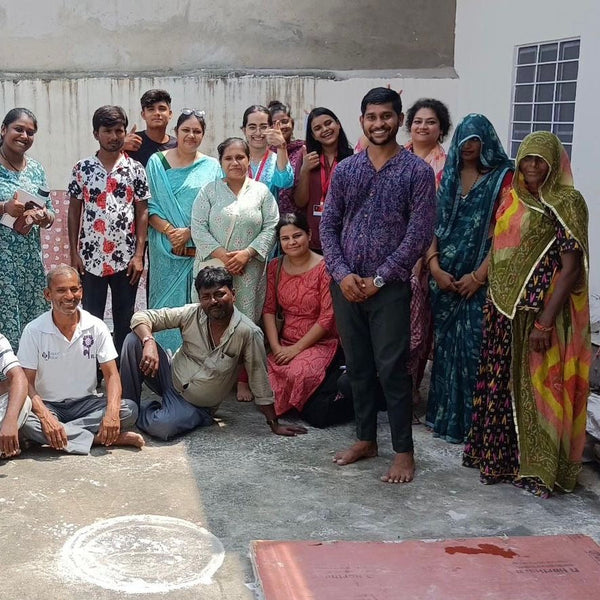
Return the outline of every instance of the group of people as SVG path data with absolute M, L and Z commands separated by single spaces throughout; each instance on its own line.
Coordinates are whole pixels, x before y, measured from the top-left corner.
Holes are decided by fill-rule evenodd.
M 573 186 L 568 158 L 557 136 L 541 130 L 523 139 L 515 164 L 509 159 L 491 123 L 482 114 L 468 114 L 455 128 L 447 153 L 441 145 L 451 128 L 449 110 L 437 99 L 419 99 L 406 113 L 410 142 L 402 147 L 395 138 L 405 119 L 399 93 L 376 87 L 362 99 L 360 121 L 364 135 L 354 153 L 337 116 L 325 107 L 314 108 L 306 119 L 306 142 L 293 139 L 294 121 L 287 104 L 251 105 L 242 116 L 242 137 L 229 137 L 218 146 L 218 160 L 200 153 L 207 115 L 196 109 L 184 109 L 177 119 L 174 138 L 166 132 L 172 115 L 170 95 L 164 90 L 149 90 L 140 98 L 145 131 L 127 130 L 128 118 L 119 106 L 103 106 L 94 113 L 92 124 L 99 151 L 75 165 L 69 185 L 69 237 L 72 266 L 51 270 L 45 283 L 39 252 L 39 227 L 51 227 L 55 215 L 48 198 L 33 209 L 19 200 L 20 189 L 39 195 L 46 182 L 42 167 L 27 155 L 37 129 L 35 117 L 26 109 L 12 109 L 3 120 L 0 150 L 0 214 L 31 219 L 27 233 L 0 226 L 0 244 L 15 266 L 3 274 L 1 368 L 9 394 L 0 404 L 0 453 L 9 456 L 19 452 L 19 437 L 71 452 L 87 452 L 92 443 L 144 445 L 141 435 L 125 430 L 135 422 L 141 431 L 164 440 L 212 422 L 215 410 L 229 395 L 257 404 L 274 434 L 305 434 L 306 428 L 280 424 L 279 417 L 294 411 L 317 428 L 355 419 L 357 442 L 333 458 L 340 466 L 377 455 L 377 414 L 383 407 L 388 414 L 395 457 L 381 480 L 399 484 L 414 479 L 413 408 L 428 359 L 433 359 L 425 422 L 435 436 L 464 445 L 463 465 L 479 468 L 483 483 L 509 481 L 539 496 L 574 488 L 583 450 L 590 356 L 586 203 Z M 135 296 L 148 245 L 148 309 L 134 314 Z M 114 346 L 103 320 L 108 286 L 113 298 Z M 143 382 L 162 400 L 140 405 Z M 80 376 L 70 390 L 64 379 L 67 368 Z M 100 374 L 106 381 L 105 397 L 95 391 Z M 43 295 L 52 307 L 44 313 Z

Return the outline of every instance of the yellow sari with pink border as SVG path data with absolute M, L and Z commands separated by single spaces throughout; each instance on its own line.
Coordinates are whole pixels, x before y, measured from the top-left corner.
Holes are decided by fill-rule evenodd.
M 591 354 L 588 289 L 588 212 L 583 196 L 574 188 L 568 157 L 557 137 L 547 132 L 537 132 L 525 138 L 519 149 L 512 193 L 498 213 L 494 234 L 489 274 L 490 294 L 495 307 L 512 321 L 512 357 L 511 374 L 513 409 L 519 447 L 520 477 L 539 477 L 551 490 L 556 486 L 571 492 L 575 487 L 585 440 L 586 412 Z M 577 241 L 583 252 L 581 274 L 567 301 L 556 316 L 551 349 L 545 353 L 529 352 L 529 338 L 538 312 L 523 309 L 518 305 L 526 286 L 540 260 L 554 243 L 556 233 L 551 221 L 543 214 L 549 208 L 568 233 Z M 550 172 L 540 191 L 539 201 L 530 194 L 518 169 L 519 162 L 527 155 L 541 156 L 550 166 Z M 562 271 L 556 270 L 546 296 L 546 303 L 551 296 Z

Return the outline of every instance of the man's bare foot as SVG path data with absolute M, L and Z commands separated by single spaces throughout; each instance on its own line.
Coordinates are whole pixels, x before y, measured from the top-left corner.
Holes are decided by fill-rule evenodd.
M 116 446 L 131 446 L 141 448 L 145 445 L 145 441 L 141 434 L 130 431 L 125 432 L 121 432 L 113 445 Z
M 371 458 L 376 457 L 378 453 L 377 442 L 358 441 L 352 446 L 346 450 L 336 453 L 333 460 L 337 465 L 342 466 L 350 464 L 362 459 Z
M 14 458 L 21 454 L 21 450 L 20 448 L 10 453 L 0 453 L 0 460 Z
M 397 453 L 394 458 L 387 473 L 381 477 L 381 481 L 389 483 L 404 483 L 411 482 L 414 477 L 415 469 L 414 452 L 409 452 Z
M 253 400 L 253 396 L 251 391 L 247 382 L 238 381 L 237 386 L 237 400 L 241 402 L 249 402 Z

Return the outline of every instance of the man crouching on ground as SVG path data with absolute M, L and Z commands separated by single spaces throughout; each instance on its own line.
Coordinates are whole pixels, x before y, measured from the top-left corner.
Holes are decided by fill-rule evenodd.
M 45 296 L 53 308 L 25 326 L 19 345 L 18 357 L 28 380 L 32 411 L 22 428 L 23 438 L 74 454 L 88 454 L 93 444 L 108 446 L 116 445 L 142 447 L 144 443 L 142 435 L 121 429 L 134 425 L 138 412 L 137 405 L 131 400 L 122 399 L 120 380 L 115 360 L 118 356 L 106 323 L 80 308 L 83 292 L 78 272 L 72 267 L 60 266 L 48 272 Z M 97 362 L 102 370 L 106 384 L 106 397 L 97 393 Z
M 249 319 L 234 307 L 235 295 L 232 277 L 225 268 L 205 267 L 198 274 L 194 282 L 201 304 L 189 304 L 182 307 L 141 311 L 134 314 L 131 323 L 133 333 L 128 335 L 125 341 L 121 358 L 121 373 L 125 395 L 140 403 L 142 381 L 162 399 L 162 404 L 155 402 L 141 409 L 137 425 L 143 431 L 158 438 L 165 440 L 213 422 L 211 414 L 234 390 L 238 376 L 239 364 L 243 364 L 249 376 L 249 384 L 257 406 L 264 415 L 273 433 L 286 436 L 306 433 L 306 428 L 279 424 L 275 415 L 273 393 L 269 384 L 262 331 Z M 152 336 L 153 332 L 179 327 L 184 342 L 171 360 Z

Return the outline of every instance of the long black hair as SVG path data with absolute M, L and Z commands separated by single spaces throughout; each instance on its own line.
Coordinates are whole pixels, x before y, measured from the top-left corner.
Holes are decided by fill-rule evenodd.
M 311 125 L 314 118 L 324 115 L 330 116 L 340 125 L 340 129 L 338 139 L 337 156 L 338 162 L 353 154 L 353 150 L 348 141 L 347 137 L 337 116 L 330 109 L 323 107 L 317 107 L 310 112 L 307 119 L 306 132 L 306 147 L 308 153 L 315 151 L 320 155 L 323 153 L 322 144 L 315 139 L 312 130 Z

